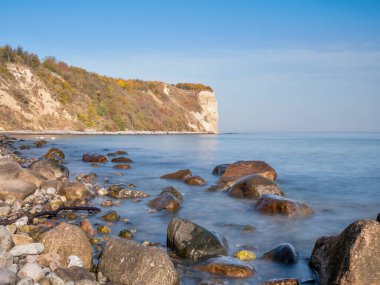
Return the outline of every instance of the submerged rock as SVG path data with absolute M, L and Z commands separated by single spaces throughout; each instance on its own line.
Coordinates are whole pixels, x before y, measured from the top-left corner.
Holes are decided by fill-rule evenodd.
M 107 196 L 114 198 L 128 199 L 137 198 L 142 198 L 149 197 L 150 195 L 141 191 L 124 188 L 123 186 L 117 185 L 113 185 L 109 187 L 108 191 Z
M 256 210 L 263 214 L 278 215 L 282 215 L 290 217 L 303 217 L 308 216 L 314 214 L 314 212 L 312 208 L 303 202 L 299 202 L 294 200 L 285 198 L 275 195 L 266 194 L 261 196 L 261 197 L 257 202 L 255 206 Z
M 198 269 L 212 274 L 222 275 L 227 277 L 242 278 L 246 278 L 251 276 L 255 273 L 253 267 L 241 260 L 232 257 L 222 256 L 221 257 L 211 258 L 203 261 L 194 267 Z
M 120 150 L 115 152 L 109 153 L 108 152 L 107 156 L 113 157 L 116 156 L 121 155 L 125 155 L 129 154 L 125 151 L 122 151 Z
M 115 210 L 112 210 L 108 211 L 100 217 L 103 221 L 104 220 L 108 222 L 112 222 L 117 221 L 121 218 L 120 217 L 116 211 Z
M 222 175 L 225 173 L 226 169 L 229 165 L 230 164 L 222 164 L 215 166 L 215 167 L 212 172 L 213 175 L 221 176 Z
M 378 284 L 380 273 L 380 256 L 379 252 L 380 238 L 380 223 L 372 220 L 360 220 L 349 225 L 343 232 L 336 236 L 326 237 L 322 237 L 317 240 L 311 255 L 310 266 L 317 272 L 321 285 L 336 284 L 348 285 L 349 284 Z
M 133 235 L 130 230 L 126 229 L 122 230 L 119 233 L 119 237 L 126 239 L 133 239 Z
M 233 184 L 228 193 L 228 195 L 237 198 L 255 199 L 259 199 L 262 195 L 267 194 L 271 194 L 280 196 L 284 196 L 284 194 L 278 186 L 273 181 L 262 176 L 254 174 L 254 175 L 245 176 Z
M 234 258 L 235 257 L 239 259 L 244 261 L 248 261 L 256 259 L 256 255 L 255 254 L 253 251 L 243 250 L 239 250 L 234 254 Z
M 264 254 L 261 259 L 267 259 L 280 263 L 286 264 L 290 264 L 297 263 L 299 258 L 297 253 L 295 249 L 291 244 L 287 243 L 283 243 L 276 246 L 272 249 Z
M 293 278 L 286 278 L 284 279 L 273 279 L 266 281 L 263 282 L 263 285 L 299 285 L 299 283 L 297 279 Z
M 179 170 L 173 173 L 166 174 L 161 176 L 160 178 L 165 179 L 183 180 L 193 175 L 189 169 L 184 169 L 186 170 Z
M 113 158 L 111 161 L 115 163 L 129 163 L 133 162 L 132 160 L 126 157 L 115 157 L 117 158 Z
M 184 181 L 186 184 L 191 185 L 202 186 L 206 184 L 205 180 L 199 176 L 189 176 L 191 177 L 187 177 Z
M 32 163 L 28 166 L 28 168 L 37 172 L 44 176 L 48 179 L 53 179 L 61 177 L 69 177 L 69 172 L 68 168 L 64 166 L 53 160 L 39 160 Z M 54 176 L 54 177 L 48 174 L 53 172 Z
M 178 256 L 188 258 L 194 260 L 198 260 L 204 257 L 210 257 L 220 255 L 227 255 L 228 249 L 227 240 L 223 237 L 216 234 L 190 221 L 177 218 L 173 218 L 170 222 L 167 229 L 167 246 L 175 252 Z
M 136 284 L 146 285 L 150 284 L 161 285 L 175 285 L 179 284 L 179 276 L 175 269 L 173 264 L 168 255 L 159 249 L 142 245 L 133 241 L 115 238 L 111 238 L 107 243 L 99 260 L 98 271 L 111 282 L 119 284 Z
M 38 239 L 44 246 L 44 253 L 57 253 L 60 257 L 62 261 L 62 265 L 67 268 L 68 262 L 68 258 L 72 255 L 78 256 L 82 260 L 84 268 L 90 269 L 92 265 L 92 248 L 90 243 L 85 233 L 77 226 L 65 223 L 61 223 L 61 224 L 39 236 Z
M 86 162 L 90 162 L 103 163 L 108 162 L 108 160 L 106 156 L 96 153 L 87 153 L 82 155 L 82 161 Z
M 131 167 L 130 165 L 126 164 L 116 164 L 118 165 L 114 165 L 113 168 L 116 169 L 130 169 Z
M 171 211 L 175 211 L 179 209 L 181 202 L 179 202 L 177 198 L 173 195 L 167 192 L 162 192 L 159 196 L 148 202 L 148 205 L 158 211 L 165 209 L 166 210 Z
M 243 177 L 248 175 L 257 174 L 271 180 L 275 180 L 277 176 L 276 172 L 270 165 L 263 161 L 239 161 L 232 164 L 227 165 L 225 171 L 218 181 L 213 185 L 206 191 L 220 191 L 227 190 L 238 180 Z
M 39 148 L 42 147 L 47 144 L 47 141 L 45 140 L 39 140 L 35 142 L 34 141 L 35 146 Z
M 172 195 L 181 203 L 183 202 L 183 196 L 175 187 L 169 186 L 167 187 L 166 187 L 160 192 L 162 193 L 166 192 Z
M 65 155 L 64 155 L 63 151 L 57 148 L 50 148 L 50 150 L 46 153 L 44 154 L 44 158 L 53 160 L 59 162 L 65 159 Z

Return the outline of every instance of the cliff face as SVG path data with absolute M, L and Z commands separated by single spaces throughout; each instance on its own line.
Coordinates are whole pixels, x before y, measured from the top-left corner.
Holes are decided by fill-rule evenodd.
M 34 67 L 16 62 L 4 62 L 0 64 L 0 130 L 17 130 L 50 131 L 54 130 L 77 131 L 91 130 L 96 131 L 182 131 L 205 132 L 217 132 L 217 124 L 218 118 L 216 98 L 211 88 L 198 84 L 177 84 L 176 86 L 156 81 L 126 80 L 112 78 L 89 72 L 83 69 L 69 66 L 61 62 L 49 61 Z

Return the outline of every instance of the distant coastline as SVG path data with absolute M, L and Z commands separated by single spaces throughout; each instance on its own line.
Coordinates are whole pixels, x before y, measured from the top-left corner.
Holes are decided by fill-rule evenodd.
M 0 131 L 0 134 L 9 135 L 210 135 L 221 134 L 216 132 L 194 132 L 182 131 L 184 132 L 178 131 L 119 131 L 115 132 L 101 131 L 59 131 L 55 130 L 41 131 L 17 130 L 19 131 Z

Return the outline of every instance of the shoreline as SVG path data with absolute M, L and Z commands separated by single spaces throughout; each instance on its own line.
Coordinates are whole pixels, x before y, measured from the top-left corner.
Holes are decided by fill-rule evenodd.
M 209 132 L 198 132 L 166 131 L 120 131 L 116 132 L 100 131 L 46 131 L 29 131 L 20 130 L 16 131 L 0 131 L 0 135 L 112 135 L 169 135 L 217 135 L 221 133 Z

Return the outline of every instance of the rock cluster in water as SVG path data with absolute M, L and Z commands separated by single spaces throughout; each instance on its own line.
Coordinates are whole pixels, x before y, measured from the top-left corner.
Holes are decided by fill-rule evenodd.
M 200 224 L 174 216 L 167 226 L 167 241 L 166 248 L 158 243 L 146 241 L 142 243 L 133 240 L 136 229 L 128 226 L 128 219 L 119 215 L 112 207 L 120 204 L 121 199 L 137 202 L 151 195 L 135 188 L 134 184 L 122 184 L 105 187 L 97 182 L 97 175 L 93 173 L 77 176 L 75 180 L 70 180 L 68 168 L 63 165 L 65 156 L 61 149 L 51 148 L 39 159 L 27 159 L 16 155 L 14 147 L 16 140 L 5 136 L 0 137 L 0 284 L 160 284 L 177 285 L 181 281 L 175 265 L 180 260 L 201 274 L 231 278 L 248 278 L 257 274 L 253 264 L 257 258 L 253 250 L 243 247 L 231 254 L 225 235 L 207 229 Z M 310 259 L 310 266 L 316 273 L 321 284 L 375 284 L 379 281 L 380 267 L 380 257 L 378 248 L 380 243 L 380 224 L 378 215 L 377 220 L 361 220 L 350 225 L 338 236 L 319 238 L 316 243 Z M 291 218 L 306 218 L 314 213 L 313 209 L 305 203 L 288 198 L 275 182 L 278 173 L 264 161 L 239 161 L 231 164 L 223 164 L 214 168 L 213 174 L 220 176 L 219 180 L 206 191 L 224 191 L 232 198 L 243 199 L 252 204 L 252 210 L 265 215 L 276 215 Z M 185 205 L 184 196 L 176 188 L 168 186 L 147 202 L 151 212 L 163 211 L 172 216 Z M 297 263 L 300 258 L 294 246 L 288 243 L 281 243 L 264 253 L 259 259 L 287 265 Z M 117 169 L 129 169 L 132 161 L 125 150 L 105 154 L 85 153 L 82 158 L 84 162 L 112 164 Z M 190 185 L 206 185 L 201 177 L 193 175 L 190 170 L 186 169 L 164 175 L 160 178 L 178 180 Z M 74 211 L 88 207 L 96 196 L 100 197 L 100 205 L 108 210 L 96 215 L 97 223 L 93 225 L 88 217 L 92 213 Z M 225 223 L 220 226 L 247 234 L 257 234 L 251 225 L 238 225 Z M 274 278 L 262 282 L 267 285 L 292 285 L 301 283 L 295 278 L 278 279 Z M 63 207 L 71 207 L 49 219 L 39 213 L 54 213 Z M 113 224 L 125 222 L 125 227 L 116 233 Z M 47 147 L 47 141 L 39 140 L 34 147 Z M 27 141 L 20 148 L 27 150 L 33 147 Z M 205 280 L 198 284 L 220 284 Z

